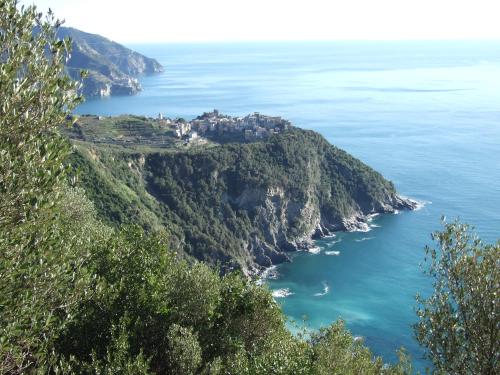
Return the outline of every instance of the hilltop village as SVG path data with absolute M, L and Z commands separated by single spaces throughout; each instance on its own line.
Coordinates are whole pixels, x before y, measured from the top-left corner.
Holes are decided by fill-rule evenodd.
M 273 135 L 281 133 L 293 127 L 290 122 L 280 117 L 267 116 L 259 113 L 250 114 L 244 117 L 234 117 L 222 114 L 217 110 L 205 113 L 190 121 L 181 118 L 171 119 L 159 114 L 156 118 L 128 115 L 112 117 L 88 115 L 83 115 L 76 119 L 72 129 L 63 130 L 72 138 L 80 141 L 128 146 L 142 145 L 159 148 L 181 147 L 193 144 L 240 142 L 251 142 L 265 139 Z
M 200 137 L 218 135 L 232 135 L 248 141 L 263 139 L 286 130 L 291 126 L 290 122 L 279 117 L 266 116 L 256 112 L 243 117 L 233 117 L 221 114 L 217 109 L 211 112 L 207 112 L 191 121 L 186 121 L 182 119 L 178 119 L 172 120 L 167 118 L 163 118 L 162 114 L 158 114 L 158 121 L 166 125 L 170 125 L 174 127 L 176 137 L 184 139 L 189 142 Z

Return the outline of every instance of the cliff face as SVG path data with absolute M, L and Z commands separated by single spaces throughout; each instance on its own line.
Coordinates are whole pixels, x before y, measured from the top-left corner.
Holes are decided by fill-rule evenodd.
M 144 56 L 121 45 L 98 35 L 86 33 L 76 29 L 61 27 L 58 31 L 58 38 L 70 37 L 73 41 L 71 57 L 67 64 L 67 72 L 77 80 L 81 69 L 87 70 L 90 74 L 84 81 L 83 93 L 86 97 L 117 95 L 131 95 L 140 91 L 141 87 L 136 77 L 143 74 L 150 74 L 163 71 L 163 67 L 155 60 Z
M 141 205 L 166 226 L 178 240 L 179 247 L 192 256 L 211 262 L 220 262 L 229 267 L 239 266 L 248 273 L 287 260 L 288 252 L 311 247 L 313 238 L 341 230 L 351 230 L 365 227 L 367 215 L 414 207 L 414 203 L 399 197 L 392 184 L 363 163 L 331 145 L 315 132 L 296 129 L 265 141 L 248 144 L 230 144 L 207 148 L 174 152 L 163 152 L 115 154 L 111 157 L 105 155 L 105 151 L 96 151 L 101 164 L 100 169 L 113 176 L 113 186 L 119 181 L 136 192 L 137 200 L 123 206 Z M 91 197 L 106 215 L 105 198 L 102 194 L 106 189 L 89 189 Z M 126 169 L 135 176 L 133 182 L 126 176 Z

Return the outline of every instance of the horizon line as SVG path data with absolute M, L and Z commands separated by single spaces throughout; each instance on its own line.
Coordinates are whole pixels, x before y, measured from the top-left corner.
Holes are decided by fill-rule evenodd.
M 349 43 L 366 43 L 389 42 L 470 42 L 500 42 L 500 38 L 496 37 L 492 38 L 463 38 L 423 39 L 414 38 L 408 39 L 263 39 L 223 40 L 177 40 L 155 41 L 119 41 L 108 38 L 113 41 L 122 44 L 138 44 L 147 45 L 170 44 L 237 44 L 274 43 L 326 43 L 330 42 Z

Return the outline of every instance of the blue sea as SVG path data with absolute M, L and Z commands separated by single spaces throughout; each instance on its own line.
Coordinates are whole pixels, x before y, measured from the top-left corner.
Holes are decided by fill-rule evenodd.
M 144 91 L 136 96 L 90 100 L 79 107 L 78 112 L 104 115 L 133 114 L 191 118 L 215 108 L 232 115 L 244 115 L 254 111 L 286 117 L 297 126 L 318 131 L 331 142 L 359 158 L 394 182 L 400 194 L 416 199 L 425 204 L 420 210 L 376 217 L 368 233 L 340 233 L 335 237 L 318 241 L 319 254 L 297 253 L 291 263 L 277 266 L 278 278 L 267 281 L 273 291 L 288 289 L 290 295 L 278 299 L 288 317 L 315 330 L 342 317 L 354 336 L 362 336 L 368 346 L 387 361 L 396 361 L 395 351 L 402 346 L 408 349 L 417 368 L 421 369 L 428 364 L 422 359 L 423 351 L 414 340 L 411 325 L 416 321 L 414 296 L 418 293 L 429 294 L 431 283 L 420 271 L 425 245 L 432 245 L 430 233 L 441 228 L 441 216 L 446 215 L 448 222 L 458 218 L 475 226 L 478 233 L 486 242 L 494 242 L 500 235 L 500 42 L 416 42 L 332 42 L 136 45 L 130 47 L 159 60 L 165 67 L 165 73 L 141 78 Z

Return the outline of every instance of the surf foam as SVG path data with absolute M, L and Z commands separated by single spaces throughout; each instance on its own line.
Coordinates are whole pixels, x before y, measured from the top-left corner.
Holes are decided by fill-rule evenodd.
M 356 242 L 361 242 L 374 239 L 376 237 L 364 237 L 360 239 L 355 239 Z
M 340 255 L 340 251 L 325 251 L 325 253 L 323 254 L 327 255 L 331 255 L 336 256 Z
M 294 294 L 295 293 L 291 292 L 289 288 L 284 288 L 280 289 L 274 290 L 272 292 L 272 296 L 275 298 L 284 298 Z
M 326 281 L 325 281 L 322 283 L 324 288 L 323 287 L 323 292 L 317 293 L 314 294 L 314 296 L 318 297 L 323 296 L 329 293 L 329 287 Z
M 312 254 L 316 254 L 320 253 L 321 249 L 320 247 L 315 247 L 308 249 L 308 252 Z

